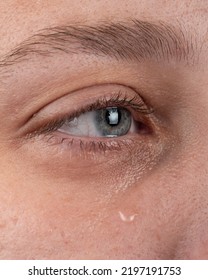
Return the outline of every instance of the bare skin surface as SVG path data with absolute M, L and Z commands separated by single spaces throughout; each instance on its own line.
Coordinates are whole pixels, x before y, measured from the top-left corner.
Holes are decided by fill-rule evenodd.
M 208 143 L 208 10 L 207 1 L 164 1 L 121 0 L 113 1 L 71 1 L 22 1 L 0 1 L 0 115 L 1 123 L 0 146 L 0 259 L 208 259 L 208 165 L 207 161 Z M 90 106 L 97 103 L 102 100 L 100 107 L 118 107 L 122 99 L 124 108 L 129 110 L 137 126 L 124 135 L 117 137 L 102 137 L 96 134 L 91 115 L 84 115 L 84 128 L 71 132 L 69 123 L 73 116 L 79 117 L 87 111 L 101 109 Z M 68 123 L 63 126 L 56 123 L 68 115 Z M 152 108 L 148 114 L 134 108 L 142 105 L 146 110 Z M 134 99 L 134 104 L 127 103 Z

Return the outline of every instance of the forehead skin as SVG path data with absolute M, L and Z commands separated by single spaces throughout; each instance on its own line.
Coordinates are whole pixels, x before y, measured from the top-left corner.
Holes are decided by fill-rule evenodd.
M 197 78 L 202 83 L 196 82 L 197 94 L 200 97 L 196 100 L 188 100 L 186 104 L 180 106 L 185 108 L 191 104 L 189 125 L 192 129 L 189 136 L 189 130 L 184 137 L 188 143 L 182 143 L 182 159 L 179 154 L 159 164 L 160 175 L 156 170 L 138 192 L 138 188 L 133 188 L 132 193 L 125 194 L 121 201 L 127 210 L 126 214 L 131 217 L 136 212 L 135 223 L 125 225 L 119 221 L 124 218 L 123 212 L 119 214 L 121 218 L 118 222 L 118 213 L 120 209 L 120 201 L 115 200 L 115 205 L 111 205 L 112 215 L 110 211 L 102 209 L 105 216 L 104 222 L 97 222 L 99 218 L 91 205 L 87 205 L 86 209 L 77 209 L 76 203 L 70 198 L 68 202 L 64 195 L 68 194 L 68 181 L 59 180 L 65 187 L 63 195 L 49 176 L 41 181 L 40 177 L 33 174 L 26 177 L 20 175 L 16 178 L 17 173 L 24 174 L 24 170 L 18 170 L 19 166 L 12 167 L 16 172 L 7 182 L 10 160 L 1 165 L 5 167 L 0 176 L 4 180 L 5 190 L 12 180 L 17 186 L 20 181 L 26 187 L 22 192 L 18 190 L 15 198 L 6 194 L 8 200 L 15 207 L 13 201 L 17 200 L 19 204 L 19 211 L 22 215 L 18 225 L 17 218 L 9 217 L 8 227 L 5 231 L 2 240 L 2 252 L 9 245 L 14 256 L 4 253 L 6 257 L 31 258 L 32 254 L 21 252 L 22 244 L 29 249 L 31 245 L 31 241 L 38 236 L 32 247 L 36 258 L 82 258 L 84 249 L 86 236 L 96 238 L 96 242 L 90 241 L 84 256 L 91 258 L 126 258 L 162 258 L 207 258 L 208 239 L 205 234 L 208 230 L 207 219 L 207 156 L 208 152 L 207 119 L 206 113 L 208 109 L 207 82 L 208 43 L 207 22 L 208 4 L 206 0 L 196 1 L 134 0 L 117 0 L 113 1 L 95 0 L 81 1 L 77 0 L 15 1 L 0 1 L 0 56 L 3 56 L 23 41 L 44 28 L 78 23 L 90 25 L 94 25 L 103 21 L 108 22 L 126 21 L 130 18 L 154 22 L 161 21 L 177 27 L 181 27 L 193 36 L 198 45 L 199 64 L 189 72 L 190 81 L 194 83 L 196 69 L 200 68 Z M 37 195 L 31 203 L 27 200 L 30 195 L 29 183 L 33 188 L 37 187 Z M 29 207 L 33 220 L 21 208 L 24 203 Z M 43 193 L 48 197 L 45 206 L 46 210 L 42 210 Z M 84 201 L 92 201 L 85 196 L 83 185 L 81 197 Z M 95 218 L 92 223 L 88 217 L 82 217 L 85 212 Z M 99 201 L 98 190 L 89 185 L 89 191 L 96 192 Z M 56 190 L 57 198 L 52 197 L 54 192 L 50 190 L 51 186 Z M 109 240 L 116 240 L 113 250 Z M 15 152 L 11 162 L 15 165 Z M 107 185 L 102 177 L 103 189 Z M 129 240 L 133 240 L 138 243 L 128 244 Z M 83 225 L 84 231 L 79 228 L 78 223 Z M 52 241 L 56 246 L 56 251 L 51 245 Z M 152 254 L 153 243 L 157 243 Z M 45 236 L 51 236 L 46 240 L 42 243 Z M 78 221 L 72 218 L 78 214 Z M 189 94 L 190 86 L 184 93 Z M 43 251 L 38 251 L 41 243 Z M 42 225 L 38 225 L 40 216 Z M 97 252 L 97 245 L 102 250 Z M 15 235 L 16 243 L 12 244 Z M 202 111 L 198 112 L 199 104 Z M 135 245 L 140 249 L 135 251 Z M 44 248 L 49 249 L 45 254 Z M 164 246 L 160 252 L 162 242 Z M 59 216 L 54 218 L 58 211 Z M 153 204 L 156 209 L 151 209 Z M 45 185 L 47 191 L 43 191 Z M 180 238 L 180 244 L 176 241 Z M 189 217 L 190 223 L 186 222 Z M 2 207 L 4 211 L 4 203 Z M 152 244 L 149 240 L 153 240 Z

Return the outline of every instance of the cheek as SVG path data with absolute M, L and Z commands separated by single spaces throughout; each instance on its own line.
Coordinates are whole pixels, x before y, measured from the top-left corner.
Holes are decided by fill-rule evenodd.
M 118 168 L 116 172 L 114 170 L 106 175 L 102 172 L 88 171 L 88 175 L 80 181 L 77 173 L 77 180 L 62 179 L 51 171 L 51 179 L 48 178 L 48 171 L 40 168 L 31 169 L 29 164 L 14 164 L 10 166 L 5 166 L 4 170 L 10 170 L 8 174 L 0 174 L 0 181 L 6 183 L 1 185 L 1 221 L 0 252 L 1 258 L 11 258 L 70 259 L 146 259 L 201 258 L 206 257 L 207 239 L 205 238 L 207 213 L 207 198 L 206 185 L 204 181 L 205 175 L 188 156 L 177 156 L 179 151 L 174 150 L 174 155 L 158 163 L 157 167 L 150 172 L 142 181 L 134 179 L 130 180 L 131 176 L 124 168 Z M 197 164 L 205 166 L 203 161 L 197 158 Z M 123 187 L 127 181 L 131 181 L 127 188 Z M 7 159 L 2 162 L 9 162 Z
M 176 240 L 169 234 L 174 228 L 169 213 L 165 217 L 162 207 L 160 199 L 161 192 L 153 192 L 148 185 L 142 187 L 137 184 L 132 186 L 127 191 L 112 194 L 107 197 L 101 194 L 101 188 L 106 188 L 105 184 L 92 188 L 86 184 L 78 185 L 71 183 L 66 186 L 50 183 L 50 185 L 37 177 L 37 175 L 26 179 L 21 178 L 19 181 L 13 182 L 13 195 L 8 196 L 8 189 L 5 193 L 4 202 L 1 206 L 1 213 L 5 213 L 2 218 L 6 223 L 4 229 L 2 229 L 2 237 L 1 242 L 4 246 L 1 251 L 2 258 L 20 258 L 61 259 L 68 258 L 72 259 L 101 258 L 135 259 L 144 258 L 170 258 L 171 249 Z M 177 229 L 173 232 L 177 235 Z M 88 192 L 85 189 L 89 187 Z
M 81 185 L 70 183 L 68 185 L 49 183 L 40 179 L 37 175 L 30 175 L 26 177 L 20 176 L 14 179 L 10 178 L 1 189 L 1 198 L 3 202 L 1 204 L 1 220 L 2 228 L 0 242 L 2 245 L 0 254 L 2 258 L 22 258 L 59 259 L 69 258 L 73 259 L 98 258 L 140 258 L 145 252 L 147 256 L 152 256 L 151 251 L 155 247 L 148 242 L 154 238 L 152 231 L 154 227 L 154 217 L 149 214 L 146 210 L 150 205 L 144 201 L 144 194 L 139 194 L 138 190 L 138 186 L 133 186 L 128 191 L 111 194 L 107 196 L 107 191 L 102 193 L 101 189 L 106 189 L 106 184 L 90 186 L 86 183 Z M 149 224 L 152 229 L 145 234 L 145 230 Z M 152 249 L 148 249 L 151 245 Z M 137 250 L 138 246 L 141 250 Z
M 189 145 L 182 151 L 175 149 L 174 153 L 176 153 L 164 162 L 164 168 L 160 168 L 155 176 L 150 179 L 148 183 L 149 189 L 149 196 L 152 203 L 150 207 L 156 211 L 155 220 L 161 224 L 160 235 L 163 234 L 163 241 L 167 238 L 169 246 L 171 238 L 175 240 L 174 245 L 170 251 L 172 251 L 172 259 L 208 259 L 208 240 L 207 236 L 208 224 L 208 190 L 207 186 L 208 182 L 207 178 L 208 168 L 206 157 L 207 152 L 205 148 L 201 146 L 199 142 L 197 142 L 197 147 Z M 170 233 L 165 236 L 165 232 Z
M 208 215 L 204 215 L 203 211 L 198 212 L 201 213 L 201 217 L 197 218 L 194 218 L 191 224 L 184 233 L 183 236 L 178 244 L 177 249 L 177 259 L 200 260 L 207 260 L 208 258 L 208 238 L 207 233 L 208 229 L 208 225 L 207 221 Z

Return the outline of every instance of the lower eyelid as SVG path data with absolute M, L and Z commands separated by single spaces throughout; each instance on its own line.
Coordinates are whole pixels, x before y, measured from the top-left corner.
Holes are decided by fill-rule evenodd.
M 57 151 L 59 150 L 70 154 L 70 158 L 73 157 L 77 158 L 78 153 L 83 160 L 83 154 L 88 157 L 94 157 L 96 153 L 100 158 L 102 154 L 106 157 L 108 154 L 112 157 L 112 152 L 116 152 L 125 153 L 126 149 L 130 149 L 134 148 L 137 142 L 140 142 L 140 146 L 142 144 L 143 147 L 148 146 L 146 142 L 150 143 L 150 139 L 144 139 L 148 136 L 143 135 L 135 140 L 135 136 L 127 136 L 107 138 L 99 138 L 81 137 L 83 138 L 77 137 L 73 137 L 69 135 L 67 137 L 65 134 L 57 132 L 52 132 L 51 134 L 41 135 L 37 136 L 40 140 L 45 142 L 50 147 L 54 147 Z
M 128 134 L 122 136 L 116 137 L 83 137 L 71 135 L 58 130 L 57 131 L 53 131 L 44 135 L 39 136 L 50 145 L 60 145 L 67 149 L 69 148 L 78 149 L 82 149 L 86 148 L 86 150 L 91 152 L 94 151 L 99 151 L 99 147 L 102 151 L 113 150 L 117 150 L 115 151 L 121 150 L 122 146 L 130 145 L 134 145 L 136 141 L 142 141 L 144 145 L 146 141 L 153 137 L 154 135 L 151 128 L 145 125 L 145 124 L 141 122 L 136 125 L 140 127 L 139 128 L 140 134 L 135 133 L 135 129 L 136 124 L 134 123 Z
M 133 145 L 133 139 L 126 139 L 104 138 L 106 139 L 100 138 L 88 138 L 90 137 L 85 138 L 73 137 L 67 136 L 57 132 L 53 132 L 52 134 L 38 136 L 39 140 L 43 141 L 50 147 L 54 147 L 56 151 L 61 151 L 64 153 L 69 154 L 69 158 L 74 158 L 78 160 L 80 156 L 81 161 L 82 160 L 87 157 L 88 159 L 93 158 L 97 154 L 102 161 L 102 155 L 106 157 L 109 152 L 112 157 L 112 152 L 124 152 L 124 149 Z
M 74 173 L 77 179 L 77 174 L 83 174 L 93 169 L 104 172 L 109 175 L 112 170 L 119 172 L 120 168 L 124 168 L 126 172 L 130 172 L 137 177 L 142 176 L 143 172 L 148 172 L 159 160 L 163 156 L 165 149 L 166 141 L 163 137 L 160 130 L 156 131 L 150 128 L 150 133 L 142 133 L 138 135 L 131 134 L 113 138 L 75 137 L 56 131 L 52 131 L 34 136 L 25 142 L 27 152 L 29 157 L 35 158 L 38 165 L 46 168 L 46 174 L 50 170 L 57 170 L 57 165 L 60 167 L 57 176 L 67 176 L 71 179 Z
M 92 138 L 66 137 L 62 134 L 57 132 L 54 132 L 42 135 L 37 135 L 32 141 L 26 142 L 26 150 L 30 152 L 29 155 L 37 159 L 36 161 L 38 165 L 45 166 L 47 173 L 51 168 L 57 170 L 57 165 L 62 168 L 57 175 L 60 176 L 67 176 L 71 179 L 73 172 L 80 172 L 77 174 L 84 175 L 87 171 L 84 170 L 92 171 L 92 168 L 98 171 L 107 172 L 118 171 L 125 166 L 125 171 L 132 172 L 136 176 L 141 176 L 141 171 L 149 172 L 149 168 L 157 163 L 159 159 L 163 154 L 165 144 L 161 138 L 155 135 L 141 135 L 137 137 L 133 136 L 125 136 L 117 138 Z M 79 179 L 82 180 L 82 175 Z

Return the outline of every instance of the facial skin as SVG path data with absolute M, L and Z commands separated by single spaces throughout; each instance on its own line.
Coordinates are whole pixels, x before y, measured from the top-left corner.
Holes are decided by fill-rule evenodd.
M 55 1 L 0 1 L 0 116 L 1 122 L 0 147 L 0 259 L 208 259 L 208 165 L 207 161 L 208 147 L 208 19 L 208 6 L 206 0 L 196 1 L 187 0 L 179 1 L 152 0 L 82 1 L 75 0 Z M 120 137 L 99 137 L 95 135 L 73 135 L 65 130 L 50 128 L 54 122 L 88 107 L 100 100 L 108 101 L 108 106 L 118 107 L 118 97 L 123 100 L 136 122 L 143 123 L 143 129 L 134 130 Z M 133 98 L 136 105 L 153 111 L 148 114 L 134 109 L 132 104 L 126 103 Z M 124 31 L 133 29 L 130 37 Z M 117 29 L 113 34 L 112 27 L 116 25 Z M 118 31 L 118 25 L 122 24 L 122 30 Z M 104 37 L 107 41 L 101 45 Z

